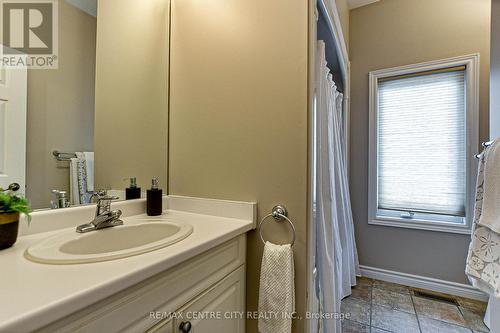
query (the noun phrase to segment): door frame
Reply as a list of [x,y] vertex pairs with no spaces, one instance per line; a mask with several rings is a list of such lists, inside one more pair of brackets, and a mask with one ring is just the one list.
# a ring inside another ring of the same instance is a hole
[[[314,114],[315,100],[315,65],[317,41],[317,28],[318,10],[321,10],[327,21],[331,33],[336,44],[334,46],[337,52],[344,85],[344,106],[346,114],[345,120],[346,164],[349,176],[350,143],[350,66],[346,41],[342,29],[340,17],[337,7],[329,5],[331,3],[335,4],[335,1],[317,0],[309,0],[308,3],[308,178],[307,211],[307,263],[306,267],[307,271],[306,311],[311,312],[315,312],[318,308],[318,302],[315,296],[315,283],[314,278],[316,242],[314,213],[315,169],[315,165],[314,160],[316,155],[314,150],[315,134],[314,130],[315,124]],[[304,322],[306,333],[315,333],[315,321],[306,319]]]

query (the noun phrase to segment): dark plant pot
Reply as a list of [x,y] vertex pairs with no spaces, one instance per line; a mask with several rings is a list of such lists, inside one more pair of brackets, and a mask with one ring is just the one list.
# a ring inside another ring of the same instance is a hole
[[18,234],[19,219],[20,213],[0,213],[0,250],[8,248],[12,246],[16,242]]

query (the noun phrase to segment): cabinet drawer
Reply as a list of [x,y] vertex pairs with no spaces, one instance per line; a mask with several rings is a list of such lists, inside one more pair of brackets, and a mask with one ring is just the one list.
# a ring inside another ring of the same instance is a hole
[[155,312],[164,313],[174,312],[245,263],[246,253],[246,235],[242,235],[234,239],[212,249],[157,275],[150,278],[117,294],[81,310],[74,314],[62,320],[43,328],[40,332],[115,332],[144,332],[162,321],[150,315]]

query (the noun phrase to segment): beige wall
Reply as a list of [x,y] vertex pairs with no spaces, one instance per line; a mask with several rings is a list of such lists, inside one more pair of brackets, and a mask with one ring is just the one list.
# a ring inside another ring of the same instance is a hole
[[499,42],[500,34],[500,0],[492,0],[491,25],[492,23],[491,32],[491,81],[490,92],[491,96],[490,107],[490,138],[492,139],[500,137],[500,59],[500,40]]
[[[270,212],[274,204],[285,203],[297,228],[297,239],[295,248],[297,310],[302,313],[305,309],[307,172],[307,2],[300,0],[235,0],[230,2],[221,0],[172,0],[171,60],[171,83],[169,179],[170,194],[250,201],[258,202],[258,219]],[[247,269],[247,311],[257,310],[260,265],[263,246],[255,231],[248,234]],[[264,236],[273,241],[289,241],[287,226],[269,223]],[[246,325],[249,333],[257,332],[257,322],[249,320]],[[304,332],[302,321],[295,329],[296,333]]]
[[373,70],[480,52],[480,140],[488,138],[489,41],[490,31],[490,0],[383,0],[377,3],[351,11],[350,20],[350,56],[352,72],[351,99],[351,138],[356,144],[351,147],[351,193],[353,212],[355,221],[357,242],[361,264],[375,267],[462,283],[467,282],[464,272],[465,260],[470,236],[464,235],[367,225],[368,150],[368,72]]
[[52,154],[52,150],[57,149],[64,151],[93,151],[94,123],[94,95],[96,28],[96,19],[68,4],[64,1],[59,1],[59,68],[55,70],[47,70],[33,69],[28,71],[27,130],[27,196],[30,200],[33,208],[49,207],[52,197],[50,189],[69,190],[69,177],[68,162],[57,162]]
[[349,21],[350,13],[348,5],[348,0],[335,0],[335,4],[337,8],[345,41],[346,42],[346,46],[349,47]]
[[159,177],[161,186],[165,188],[167,181],[167,131],[168,109],[168,50],[169,0],[107,0],[98,2],[96,79],[95,154],[95,182],[97,187],[121,190],[128,186],[128,177],[136,176],[140,187],[149,189],[153,175]]

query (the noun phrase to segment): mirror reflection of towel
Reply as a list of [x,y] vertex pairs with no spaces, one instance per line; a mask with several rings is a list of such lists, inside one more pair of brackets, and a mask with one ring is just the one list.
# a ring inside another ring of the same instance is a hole
[[94,152],[84,152],[85,167],[86,171],[87,183],[86,181],[87,187],[87,192],[93,192],[94,190]]
[[74,205],[79,205],[80,203],[79,185],[78,178],[78,159],[76,158],[71,158],[70,161],[70,196],[71,204]]
[[90,203],[91,196],[94,190],[93,182],[94,176],[93,177],[94,171],[93,169],[94,159],[93,160],[94,152],[75,152],[76,158],[70,159],[70,182],[71,202],[73,205],[86,204]]

